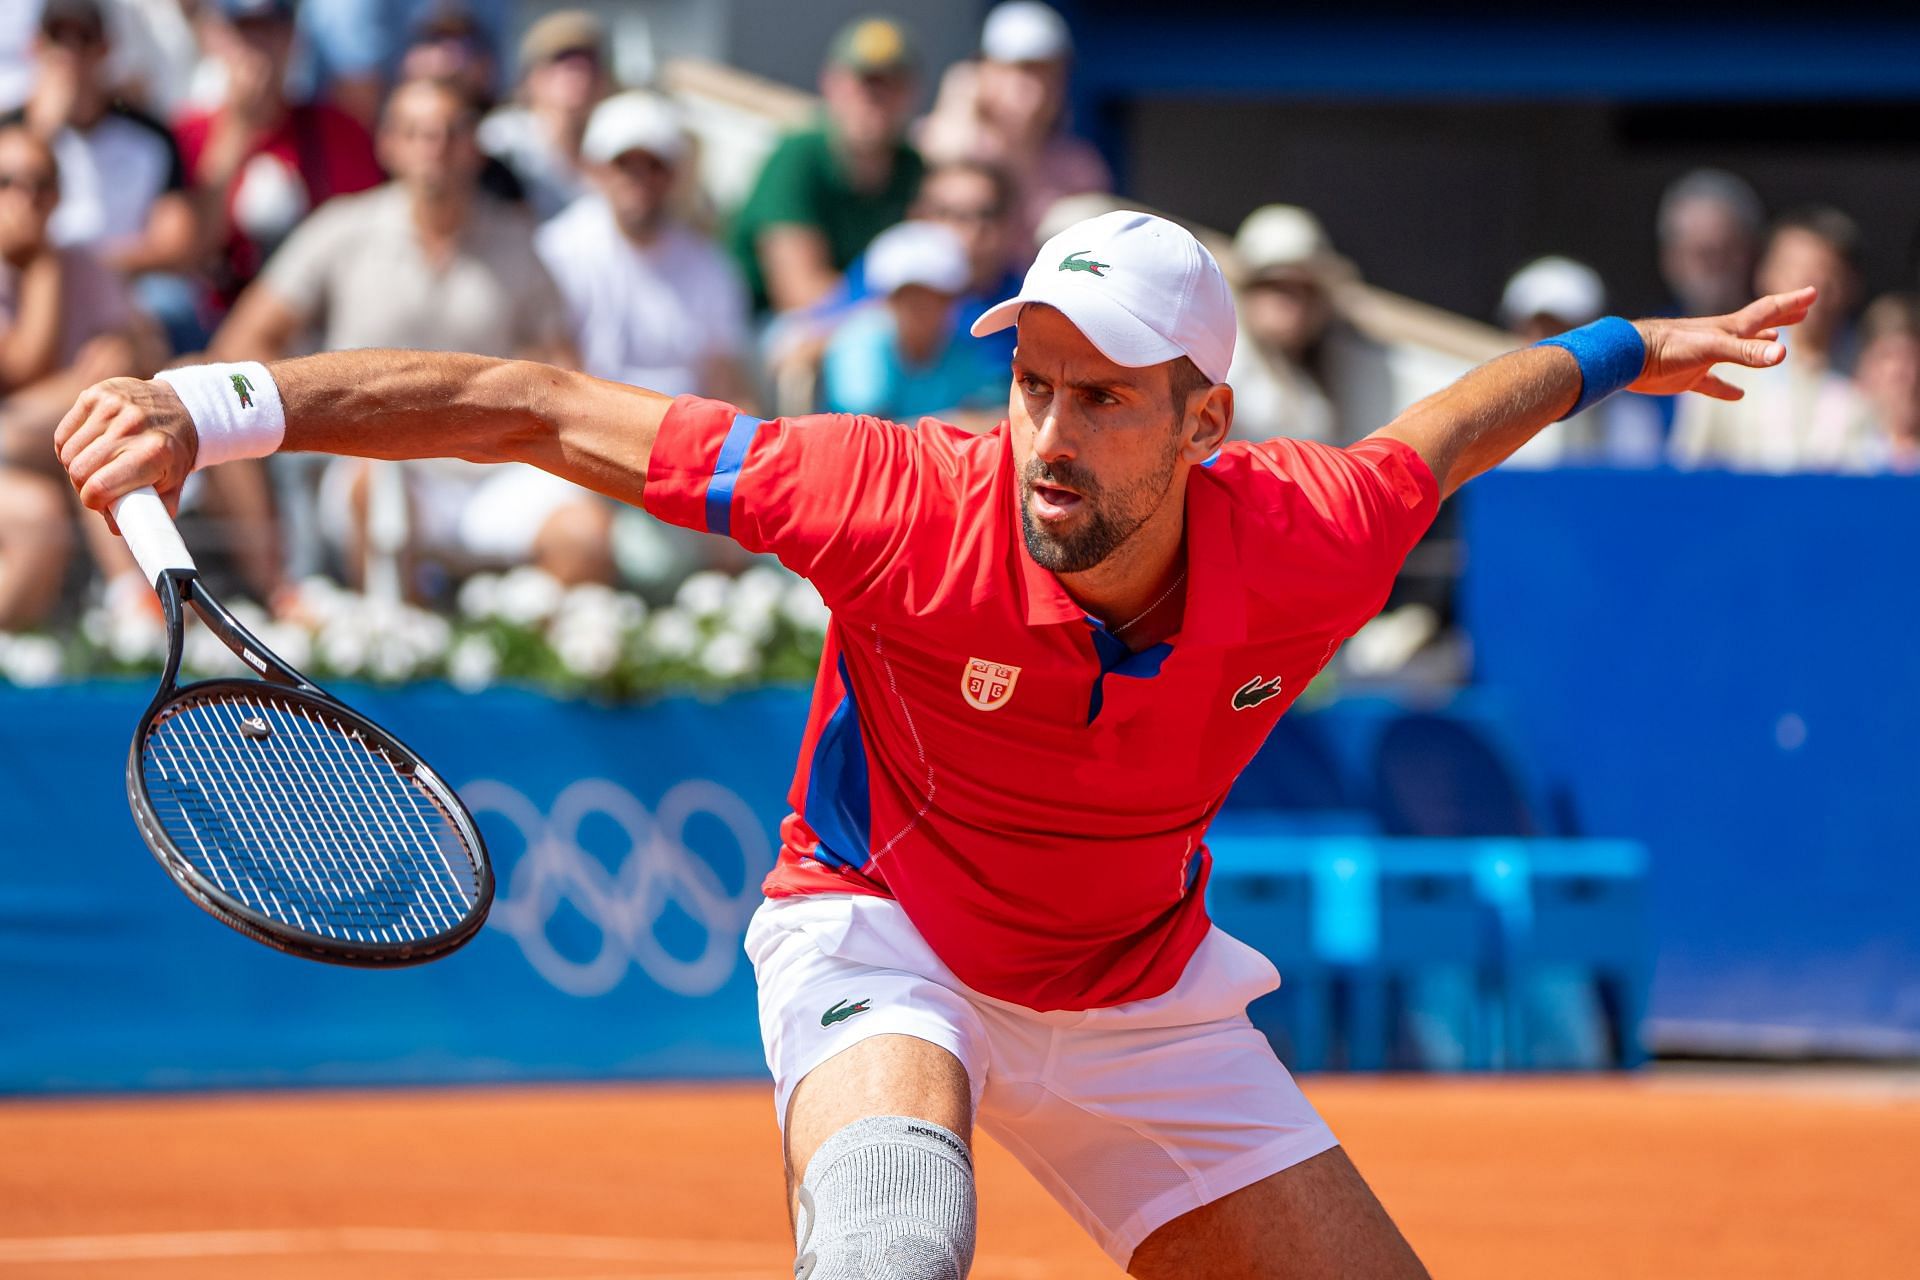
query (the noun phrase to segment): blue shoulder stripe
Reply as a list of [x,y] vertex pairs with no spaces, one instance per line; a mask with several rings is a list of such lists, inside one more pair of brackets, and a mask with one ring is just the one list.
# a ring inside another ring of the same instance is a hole
[[707,491],[705,511],[708,531],[730,537],[731,503],[738,474],[762,420],[737,413],[717,455],[714,472]]

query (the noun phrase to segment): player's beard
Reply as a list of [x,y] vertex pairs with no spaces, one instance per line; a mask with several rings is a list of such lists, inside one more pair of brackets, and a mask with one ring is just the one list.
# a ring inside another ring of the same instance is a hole
[[[1055,573],[1078,573],[1094,568],[1118,552],[1151,517],[1168,495],[1178,458],[1178,441],[1171,439],[1156,471],[1111,493],[1087,470],[1070,460],[1048,463],[1036,457],[1028,462],[1020,477],[1020,513],[1025,543],[1035,563]],[[1058,535],[1037,521],[1030,507],[1036,485],[1059,485],[1080,495],[1083,515],[1077,530]]]

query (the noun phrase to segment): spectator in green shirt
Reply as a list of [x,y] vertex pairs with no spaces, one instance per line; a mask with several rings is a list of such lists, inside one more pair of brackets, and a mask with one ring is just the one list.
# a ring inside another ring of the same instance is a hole
[[903,219],[923,177],[923,160],[904,138],[915,90],[915,53],[902,27],[892,19],[869,17],[850,24],[835,36],[819,81],[826,114],[820,125],[786,136],[771,155],[733,226],[732,245],[760,308],[782,312],[815,304],[828,294],[875,236]]

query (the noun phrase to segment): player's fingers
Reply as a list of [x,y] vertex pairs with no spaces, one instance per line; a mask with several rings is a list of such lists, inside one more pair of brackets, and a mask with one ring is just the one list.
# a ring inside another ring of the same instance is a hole
[[81,501],[88,508],[107,513],[115,500],[143,486],[163,487],[167,479],[164,460],[151,445],[141,439],[127,443],[99,466],[78,489]]
[[1800,289],[1765,296],[1754,301],[1731,317],[1733,329],[1738,333],[1751,334],[1762,328],[1789,326],[1804,318],[1817,296],[1817,289],[1812,285]]
[[1786,349],[1782,343],[1756,338],[1729,338],[1720,353],[1716,353],[1715,359],[1738,363],[1753,368],[1768,368],[1780,363],[1786,358]]
[[57,456],[61,466],[70,472],[74,462],[84,450],[100,437],[105,428],[98,412],[90,412],[69,430],[64,439],[56,439]]
[[1774,341],[1778,339],[1780,331],[1776,328],[1766,328],[1752,335],[1755,338],[1767,341]]
[[90,423],[92,430],[79,434],[71,444],[78,444],[77,449],[69,448],[70,456],[63,459],[70,480],[76,490],[81,490],[97,471],[127,443],[125,409],[105,413],[96,411]]
[[1735,401],[1744,398],[1744,390],[1727,382],[1716,375],[1706,374],[1690,389],[1701,394],[1720,400]]
[[67,455],[67,443],[87,422],[97,398],[97,389],[89,388],[83,391],[63,417],[54,432],[54,446],[64,465]]

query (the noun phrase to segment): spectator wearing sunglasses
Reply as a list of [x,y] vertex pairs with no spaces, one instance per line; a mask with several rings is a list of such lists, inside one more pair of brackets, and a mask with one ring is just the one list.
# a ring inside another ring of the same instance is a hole
[[61,195],[55,156],[42,138],[21,123],[0,125],[0,630],[18,629],[42,621],[56,603],[73,540],[71,512],[52,457],[53,426],[82,389],[99,378],[151,372],[151,357],[143,353],[136,320],[121,280],[82,247],[57,245],[50,228]]
[[139,285],[142,301],[165,322],[176,349],[195,344],[194,298],[177,274],[193,266],[199,241],[196,213],[178,148],[166,127],[115,98],[108,86],[109,29],[99,0],[47,0],[34,46],[35,81],[28,103],[5,120],[26,124],[53,148],[61,176],[61,202],[52,219],[51,234],[57,243],[88,245],[105,263],[128,278],[149,277]]

